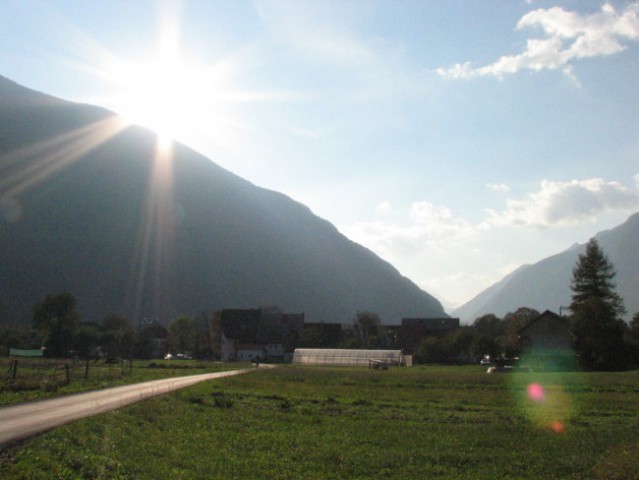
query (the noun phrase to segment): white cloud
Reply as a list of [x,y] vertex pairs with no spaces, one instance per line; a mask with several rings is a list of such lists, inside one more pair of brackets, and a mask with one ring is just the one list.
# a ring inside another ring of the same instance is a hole
[[528,29],[537,28],[543,31],[546,37],[527,39],[525,52],[517,55],[503,56],[493,63],[482,67],[474,67],[470,61],[449,67],[437,69],[438,75],[455,78],[469,78],[485,76],[494,76],[500,78],[507,74],[512,74],[522,70],[562,69],[569,78],[576,80],[571,68],[571,63],[579,59],[610,55],[623,51],[626,47],[623,41],[639,40],[639,3],[631,3],[619,14],[611,4],[604,4],[599,12],[589,15],[583,15],[556,7],[531,11],[522,17],[517,25],[517,29]]
[[419,233],[422,237],[434,240],[451,241],[456,241],[463,240],[474,234],[474,227],[467,221],[460,217],[456,217],[449,208],[423,201],[412,204],[410,211],[410,218],[413,222],[412,229]]
[[512,225],[531,227],[543,227],[573,225],[595,220],[597,215],[603,212],[616,211],[630,211],[639,207],[639,195],[615,181],[607,182],[599,178],[583,180],[573,180],[569,182],[561,182],[545,180],[541,183],[540,190],[536,192],[527,194],[525,200],[508,200],[506,209],[502,211],[489,210],[489,217],[486,223],[493,226]]
[[384,213],[391,213],[395,211],[389,201],[382,201],[377,205],[375,209],[377,212]]
[[508,185],[501,183],[487,183],[485,187],[491,190],[502,192],[508,192],[510,189]]
[[478,232],[474,225],[462,218],[455,216],[451,210],[444,206],[433,204],[425,201],[414,203],[402,218],[393,217],[397,222],[378,221],[372,222],[361,222],[348,226],[343,226],[339,229],[350,238],[370,248],[384,258],[399,256],[408,256],[427,251],[441,251],[454,245],[458,245],[476,237]]

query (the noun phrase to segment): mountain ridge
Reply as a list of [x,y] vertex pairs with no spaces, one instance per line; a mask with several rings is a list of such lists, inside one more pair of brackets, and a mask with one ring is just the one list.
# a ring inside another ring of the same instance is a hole
[[118,117],[104,108],[66,101],[30,90],[0,76],[0,249],[4,258],[0,265],[0,321],[29,322],[30,307],[49,293],[68,291],[78,297],[80,312],[86,320],[98,321],[107,314],[121,314],[136,322],[153,319],[165,322],[178,314],[192,314],[223,308],[238,308],[276,305],[286,311],[305,311],[308,321],[349,322],[359,310],[373,310],[389,325],[409,316],[446,316],[439,302],[369,250],[345,237],[334,226],[284,194],[253,185],[185,145],[174,143],[172,163],[158,157],[155,134],[141,127],[120,125]]
[[[567,307],[571,301],[570,282],[572,278],[572,271],[578,260],[578,255],[585,252],[585,244],[575,244],[557,254],[545,258],[534,264],[522,267],[479,294],[451,313],[459,317],[463,323],[471,323],[477,318],[488,313],[493,313],[499,317],[520,307],[528,307],[543,311],[547,309],[558,312],[561,307]],[[616,291],[623,297],[627,312],[625,317],[628,321],[639,309],[639,245],[636,240],[639,236],[639,212],[632,214],[621,224],[611,229],[600,231],[594,236],[613,265],[616,272]]]

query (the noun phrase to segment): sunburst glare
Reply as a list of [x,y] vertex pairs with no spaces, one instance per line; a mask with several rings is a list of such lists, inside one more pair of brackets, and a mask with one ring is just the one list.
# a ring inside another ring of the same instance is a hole
[[0,197],[12,198],[48,179],[61,170],[68,167],[92,150],[124,129],[125,125],[118,117],[111,116],[104,119],[18,150],[12,151],[2,156],[0,164],[10,167],[0,182]]
[[233,72],[233,62],[221,61],[211,65],[204,64],[194,56],[183,52],[180,46],[180,13],[178,7],[166,5],[161,14],[159,36],[156,52],[148,57],[127,60],[113,56],[105,57],[106,63],[96,70],[112,85],[113,93],[104,101],[128,122],[144,126],[156,132],[160,140],[159,144],[164,148],[174,139],[189,144],[204,129],[220,143],[225,143],[225,138],[218,132],[237,127],[237,123],[231,120],[225,112],[225,105],[232,99],[238,99],[231,92],[228,81]]
[[[164,313],[170,312],[172,295],[165,287],[170,283],[169,279],[172,270],[176,220],[174,205],[174,192],[173,155],[170,145],[160,145],[161,140],[159,137],[149,182],[146,200],[142,214],[143,221],[138,232],[138,243],[135,261],[131,275],[134,282],[133,309],[135,317],[139,318],[145,313],[151,312],[155,316],[160,316]],[[151,292],[152,304],[143,307],[141,303],[145,289]]]

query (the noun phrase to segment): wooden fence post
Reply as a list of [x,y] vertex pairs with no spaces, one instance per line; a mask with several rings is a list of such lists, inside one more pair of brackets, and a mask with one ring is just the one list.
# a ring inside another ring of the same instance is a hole
[[19,360],[15,359],[10,362],[9,368],[9,372],[12,384],[16,381],[17,375],[18,361]]

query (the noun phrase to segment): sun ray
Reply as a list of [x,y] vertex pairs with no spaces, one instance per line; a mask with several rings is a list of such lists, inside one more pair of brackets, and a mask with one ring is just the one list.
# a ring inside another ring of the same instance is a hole
[[[134,318],[139,319],[148,315],[157,320],[164,319],[172,310],[172,293],[168,287],[172,273],[176,226],[174,188],[173,153],[170,146],[161,146],[158,138],[145,202],[142,208],[142,222],[137,237],[136,257],[131,275],[133,282],[133,295],[132,299]],[[146,289],[150,290],[151,305],[142,305]]]
[[114,136],[127,127],[116,115],[104,119],[63,134],[5,154],[0,157],[0,163],[6,171],[0,181],[0,197],[14,197],[38,185],[65,168],[69,167],[88,153]]

